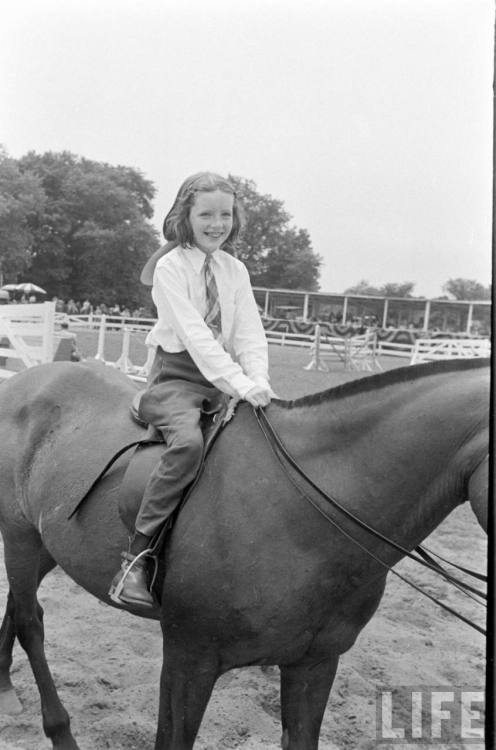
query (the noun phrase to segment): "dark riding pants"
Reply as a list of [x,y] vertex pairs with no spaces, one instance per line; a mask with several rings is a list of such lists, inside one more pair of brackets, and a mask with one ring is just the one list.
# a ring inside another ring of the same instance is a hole
[[161,431],[167,444],[159,463],[149,477],[135,525],[137,532],[149,537],[153,536],[176,508],[182,496],[184,488],[194,479],[201,463],[203,448],[203,436],[200,423],[202,411],[215,410],[222,396],[221,392],[205,379],[187,352],[166,353],[159,347],[151,370],[148,389],[142,395],[139,406],[139,417]]

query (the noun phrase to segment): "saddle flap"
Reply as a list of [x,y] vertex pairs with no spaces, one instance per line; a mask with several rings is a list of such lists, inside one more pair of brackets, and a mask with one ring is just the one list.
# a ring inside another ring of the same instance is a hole
[[164,448],[164,443],[143,442],[135,448],[123,478],[119,491],[119,514],[124,524],[130,532],[134,532],[134,525],[146,484],[152,471],[161,458]]
[[[135,520],[138,513],[146,484],[155,466],[161,459],[165,444],[145,440],[136,447],[125,472],[119,492],[119,514],[123,522],[130,532],[134,531]],[[204,446],[202,460],[195,480],[185,489],[181,505],[185,502],[189,494],[200,478],[206,458],[218,434],[226,422],[232,417],[234,405],[224,403],[220,410],[214,413],[203,413],[201,422],[204,439]],[[137,401],[134,405],[137,414]]]

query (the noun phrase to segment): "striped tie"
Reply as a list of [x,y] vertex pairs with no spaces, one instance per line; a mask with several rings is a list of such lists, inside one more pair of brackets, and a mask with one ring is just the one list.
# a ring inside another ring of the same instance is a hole
[[207,311],[204,319],[216,339],[221,335],[221,314],[217,284],[211,266],[211,256],[207,253],[204,263],[204,270],[206,293]]

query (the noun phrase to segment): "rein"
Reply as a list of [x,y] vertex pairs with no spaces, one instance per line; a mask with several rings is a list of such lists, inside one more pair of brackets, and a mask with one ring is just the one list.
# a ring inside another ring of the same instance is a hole
[[[254,413],[258,424],[273,453],[280,464],[288,479],[302,496],[306,500],[329,522],[351,541],[382,566],[435,603],[469,625],[482,634],[486,636],[486,631],[433,596],[399,573],[369,550],[325,513],[319,506],[302,488],[288,470],[288,465],[314,490],[331,505],[360,527],[419,564],[439,574],[468,596],[481,604],[471,593],[483,599],[488,599],[485,594],[453,576],[446,571],[420,546],[416,548],[418,555],[414,554],[367,524],[346,508],[338,500],[327,493],[314,482],[303,470],[287,450],[262,408],[255,408]],[[458,566],[453,565],[464,572],[481,580],[485,580],[483,576]]]

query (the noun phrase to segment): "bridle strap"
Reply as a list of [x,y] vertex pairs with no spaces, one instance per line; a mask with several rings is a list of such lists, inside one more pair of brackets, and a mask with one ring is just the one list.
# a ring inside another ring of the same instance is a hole
[[432,558],[436,557],[452,567],[482,582],[487,583],[487,576],[484,575],[471,570],[446,559],[431,550],[428,550],[424,547],[419,545],[416,550],[421,557],[432,565],[438,570],[443,570],[442,566]]
[[470,592],[483,599],[487,599],[486,594],[453,577],[434,561],[430,562],[419,557],[370,526],[342,505],[338,500],[318,486],[302,469],[288,451],[265,413],[261,408],[254,408],[255,418],[274,455],[282,467],[288,479],[303,497],[330,523],[377,562],[401,579],[442,607],[480,632],[485,635],[485,631],[480,627],[435,598],[412,582],[405,578],[390,566],[375,555],[325,513],[320,507],[299,485],[288,471],[286,463],[319,495],[356,524],[374,536],[423,566],[441,575],[447,580],[469,596]]

